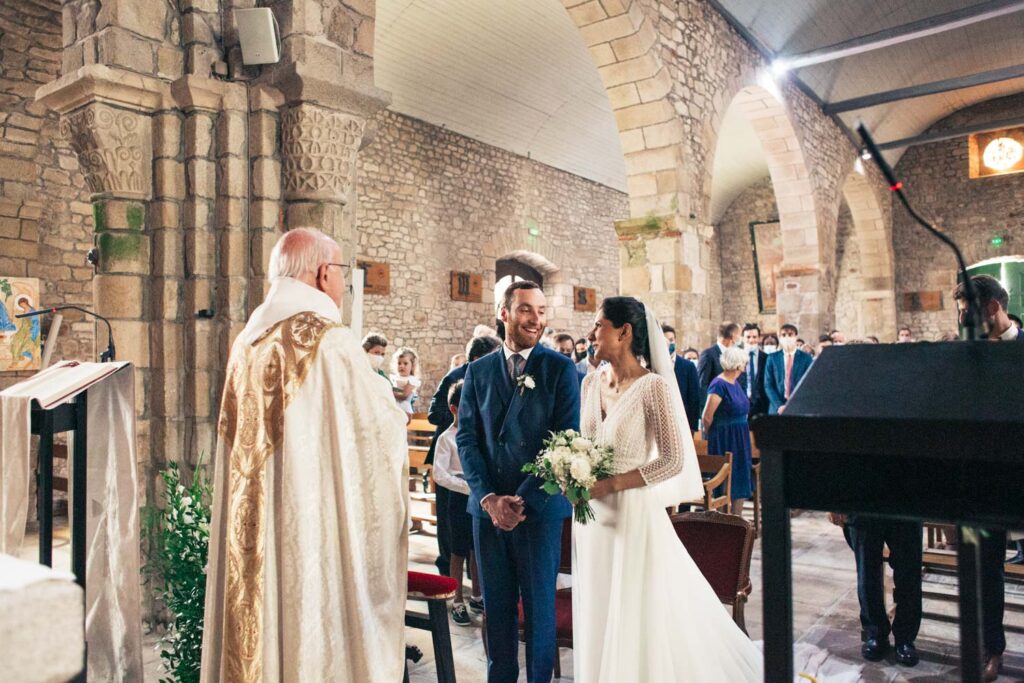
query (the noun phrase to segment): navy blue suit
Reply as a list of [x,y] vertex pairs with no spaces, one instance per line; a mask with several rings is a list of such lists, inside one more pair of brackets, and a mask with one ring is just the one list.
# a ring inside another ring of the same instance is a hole
[[[785,389],[786,372],[785,367],[785,355],[782,350],[769,355],[766,364],[764,374],[764,386],[769,402],[769,414],[778,414],[779,407],[786,404]],[[791,391],[795,391],[800,381],[813,362],[813,356],[799,349],[795,351],[791,377]]]
[[[525,616],[527,680],[546,683],[552,679],[555,653],[555,592],[563,520],[571,514],[571,506],[563,496],[550,496],[543,491],[539,479],[521,473],[522,466],[535,460],[550,432],[579,428],[579,379],[575,366],[569,358],[538,345],[533,348],[522,372],[535,380],[535,389],[517,388],[508,373],[503,349],[471,364],[465,377],[459,411],[458,448],[461,462],[471,493],[467,511],[474,517],[474,538],[487,615],[488,675],[489,683],[515,683],[518,677],[518,603],[521,597]],[[496,528],[479,502],[489,494],[522,496],[526,519],[509,533]]]
[[[765,389],[765,372],[768,355],[759,349],[756,355],[756,364],[754,382],[752,389],[749,393],[750,404],[751,406],[749,414],[754,415],[764,414],[768,412],[769,406],[768,398]],[[741,385],[746,392],[749,373],[744,372],[740,377]],[[749,359],[750,350],[744,350]]]
[[692,362],[676,355],[674,366],[675,375],[691,431],[694,432],[699,430],[699,421],[701,417],[700,390],[697,369]]

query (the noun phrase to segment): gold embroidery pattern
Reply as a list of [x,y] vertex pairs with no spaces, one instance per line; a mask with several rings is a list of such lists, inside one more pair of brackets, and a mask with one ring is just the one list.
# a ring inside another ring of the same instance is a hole
[[330,320],[305,311],[279,323],[252,344],[237,343],[232,351],[218,429],[220,438],[231,445],[228,479],[228,519],[226,545],[227,579],[224,632],[224,676],[229,681],[259,681],[262,677],[263,568],[265,531],[265,465],[282,443],[285,410],[302,385],[316,356],[316,351],[323,337],[334,325]]

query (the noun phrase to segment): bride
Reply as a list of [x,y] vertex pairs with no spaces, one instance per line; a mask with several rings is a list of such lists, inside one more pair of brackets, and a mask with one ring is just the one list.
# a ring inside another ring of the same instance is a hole
[[583,683],[658,683],[728,681],[732,683],[763,680],[762,654],[733,621],[677,537],[665,508],[702,497],[702,486],[693,443],[666,348],[656,318],[631,296],[604,299],[589,338],[596,349],[596,358],[609,363],[583,380],[581,407],[581,434],[615,449],[613,476],[597,482],[591,492],[596,519],[585,525],[573,525],[573,574],[574,678]]

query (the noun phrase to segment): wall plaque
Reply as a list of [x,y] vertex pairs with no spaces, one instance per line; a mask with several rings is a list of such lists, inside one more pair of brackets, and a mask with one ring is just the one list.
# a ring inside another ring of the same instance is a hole
[[581,312],[596,312],[596,291],[594,288],[574,287],[574,310]]
[[357,260],[357,267],[365,271],[364,278],[364,294],[371,295],[388,295],[390,292],[390,266],[386,263],[367,261],[369,260]]
[[935,311],[942,310],[942,300],[941,291],[924,291],[922,292],[908,292],[903,294],[903,311],[910,312]]
[[482,275],[465,272],[451,271],[451,300],[474,303],[482,303],[483,299],[482,294]]

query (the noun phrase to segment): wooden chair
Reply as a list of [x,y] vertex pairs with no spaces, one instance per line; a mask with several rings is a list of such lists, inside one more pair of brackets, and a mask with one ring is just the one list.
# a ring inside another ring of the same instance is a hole
[[407,432],[408,442],[410,446],[418,446],[429,447],[437,427],[430,423],[426,418],[426,414],[414,413],[412,418],[407,426]]
[[[436,496],[433,490],[433,482],[430,476],[432,466],[425,463],[429,448],[409,445],[408,449],[409,467],[409,481],[410,501],[425,502],[430,504],[430,513],[426,515],[422,514],[411,514],[411,532],[423,531],[423,524],[428,523],[436,527],[437,521]],[[428,479],[429,491],[423,491],[421,484],[425,475]]]
[[[687,504],[701,506],[707,511],[720,510],[731,513],[731,491],[732,453],[727,453],[723,456],[707,455],[707,441],[699,440],[695,442],[698,462],[703,480],[704,490],[703,500],[689,501]],[[723,491],[722,495],[715,495],[715,489],[721,486]]]
[[745,632],[744,607],[752,591],[752,586],[749,574],[754,536],[751,524],[739,516],[714,512],[691,512],[673,515],[671,519],[677,535],[692,558],[719,598],[721,602],[732,607],[732,615],[736,624]]
[[[408,599],[412,601],[421,601],[426,603],[428,608],[428,616],[406,610],[405,626],[430,631],[434,649],[437,677],[438,683],[452,683],[456,681],[448,617],[447,601],[455,596],[457,588],[456,581],[448,577],[418,572],[408,571]],[[409,682],[407,663],[403,681]]]
[[759,537],[761,528],[761,481],[760,477],[761,469],[761,455],[756,443],[755,435],[751,432],[752,475],[753,481],[753,490],[752,497],[754,528],[755,538]]

